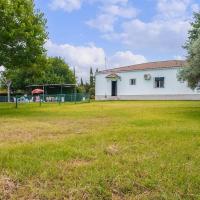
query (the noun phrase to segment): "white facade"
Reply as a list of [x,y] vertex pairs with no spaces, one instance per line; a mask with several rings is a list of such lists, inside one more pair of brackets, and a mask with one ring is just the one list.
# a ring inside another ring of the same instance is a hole
[[[182,82],[177,79],[177,74],[181,67],[174,67],[170,68],[151,69],[145,70],[136,70],[116,73],[119,77],[118,79],[112,78],[106,78],[111,73],[106,73],[100,72],[96,74],[96,100],[109,100],[113,99],[124,100],[200,100],[200,91],[191,89],[187,86],[187,82]],[[164,83],[163,87],[159,88],[160,87],[155,86],[155,79],[160,77],[164,78]],[[116,87],[116,94],[112,95],[112,81],[116,81],[117,86]],[[146,74],[150,75],[150,80],[145,80],[144,75]],[[130,79],[135,79],[135,85],[131,85]]]

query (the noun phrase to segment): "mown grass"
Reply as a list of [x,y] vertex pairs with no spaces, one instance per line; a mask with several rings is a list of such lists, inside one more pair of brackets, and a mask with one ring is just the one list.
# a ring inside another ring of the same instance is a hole
[[95,102],[88,104],[44,104],[40,107],[36,104],[20,104],[18,109],[14,109],[14,104],[0,104],[0,199],[143,199],[200,199],[200,102],[184,102],[169,101],[165,102],[149,101],[122,102]]

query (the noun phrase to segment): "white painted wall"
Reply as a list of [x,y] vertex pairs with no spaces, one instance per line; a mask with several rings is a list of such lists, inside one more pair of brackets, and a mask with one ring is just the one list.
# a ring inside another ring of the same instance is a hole
[[[186,82],[183,83],[177,80],[177,75],[180,68],[170,68],[166,69],[157,69],[149,70],[133,71],[118,73],[118,74],[121,78],[121,80],[117,80],[118,88],[117,92],[119,96],[122,95],[180,95],[197,94],[197,92],[192,90],[188,87]],[[107,74],[98,73],[96,76],[96,96],[101,95],[105,95],[110,96],[111,94],[111,80],[106,79]],[[154,85],[154,78],[157,77],[165,77],[165,87],[163,88],[155,88]],[[145,80],[144,78],[144,74],[151,74],[151,80]],[[130,79],[136,79],[136,85],[130,85]]]

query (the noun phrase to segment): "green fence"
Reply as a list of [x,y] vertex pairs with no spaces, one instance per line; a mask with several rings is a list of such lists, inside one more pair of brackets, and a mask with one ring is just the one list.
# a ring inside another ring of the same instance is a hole
[[8,102],[8,100],[7,96],[0,96],[0,102]]
[[[32,95],[25,95],[15,96],[11,96],[11,102],[20,103],[29,103],[34,102],[47,103],[56,102],[60,103],[69,102],[90,102],[90,95],[85,93],[74,93],[72,94],[58,94],[52,95],[48,94]],[[0,102],[8,102],[8,100],[7,96],[0,96]]]

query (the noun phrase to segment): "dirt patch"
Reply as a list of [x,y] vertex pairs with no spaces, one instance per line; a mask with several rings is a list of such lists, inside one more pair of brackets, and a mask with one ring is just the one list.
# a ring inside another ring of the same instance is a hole
[[87,193],[85,188],[81,188],[77,189],[70,189],[67,195],[66,196],[67,199],[71,200],[78,199],[85,200],[89,200],[90,198],[89,199],[89,194]]
[[89,165],[92,163],[92,160],[76,159],[72,160],[64,161],[59,161],[58,163],[58,167],[61,169],[72,168],[81,167]]
[[125,200],[125,198],[123,194],[116,189],[113,189],[112,192],[112,200]]
[[115,145],[110,145],[106,148],[104,152],[108,155],[115,155],[119,153],[119,147],[118,146],[114,144]]
[[10,199],[12,194],[17,190],[18,186],[18,185],[17,181],[13,180],[10,178],[6,176],[0,176],[0,200],[1,198],[4,199]]
[[[1,126],[0,127],[0,145],[9,144],[12,142],[15,143],[24,143],[45,140],[59,140],[74,134],[82,134],[95,133],[103,129],[107,126],[111,124],[111,120],[99,118],[91,119],[78,119],[74,120],[65,118],[63,119],[42,119],[26,119],[4,120],[0,122]],[[102,122],[104,125],[103,127],[101,126]]]
[[88,160],[83,160],[77,159],[79,160],[73,160],[68,163],[70,166],[76,167],[88,165],[92,162]]

